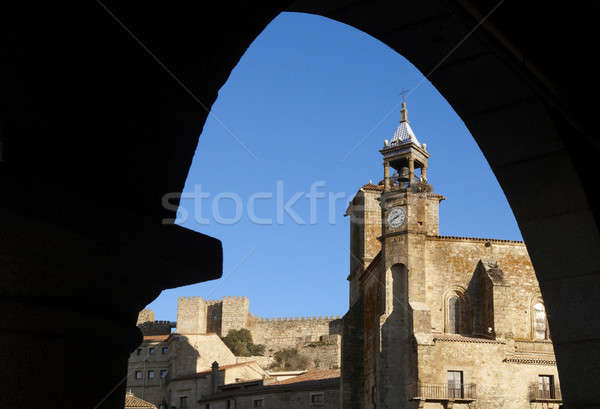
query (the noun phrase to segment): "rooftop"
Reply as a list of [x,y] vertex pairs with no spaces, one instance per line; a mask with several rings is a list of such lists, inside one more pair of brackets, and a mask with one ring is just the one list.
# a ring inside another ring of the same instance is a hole
[[407,118],[407,114],[406,103],[402,102],[401,116],[401,120],[399,125],[395,132],[393,137],[390,142],[391,145],[399,145],[411,142],[418,146],[421,146],[409,123]]
[[339,378],[340,376],[340,369],[335,370],[312,370],[305,373],[301,375],[288,379],[271,384],[274,385],[293,384],[302,382],[313,381],[328,379]]
[[[212,369],[207,369],[202,371],[191,374],[178,377],[170,380],[173,381],[180,380],[193,379],[206,376],[212,372]],[[220,371],[238,367],[254,365],[258,365],[256,361],[247,361],[249,362],[244,362],[233,364],[219,366],[218,369]]]
[[156,409],[155,405],[140,398],[136,396],[129,392],[127,392],[125,398],[125,408],[152,408]]

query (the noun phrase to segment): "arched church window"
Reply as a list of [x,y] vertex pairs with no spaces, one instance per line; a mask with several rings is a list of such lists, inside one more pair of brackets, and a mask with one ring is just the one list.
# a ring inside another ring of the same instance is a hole
[[460,301],[457,296],[453,296],[448,299],[448,333],[459,333],[460,321]]
[[534,339],[539,340],[543,340],[548,338],[547,320],[546,316],[545,307],[542,303],[538,302],[533,306],[533,331]]

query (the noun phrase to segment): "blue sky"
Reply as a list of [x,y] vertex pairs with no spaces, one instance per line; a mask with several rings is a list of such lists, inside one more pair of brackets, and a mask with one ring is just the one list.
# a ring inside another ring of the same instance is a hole
[[[348,309],[349,232],[348,219],[343,216],[348,202],[362,184],[383,179],[380,150],[385,139],[391,139],[400,117],[400,91],[413,88],[423,80],[423,75],[411,63],[381,42],[350,26],[318,16],[296,13],[284,13],[277,17],[251,45],[221,90],[202,132],[186,184],[179,223],[186,227],[222,239],[224,249],[224,274],[222,279],[164,291],[149,307],[155,311],[157,319],[175,320],[177,297],[195,295],[214,300],[228,294],[249,296],[251,313],[265,317],[343,315]],[[440,234],[521,240],[520,232],[506,199],[486,161],[464,124],[446,101],[427,80],[407,98],[409,121],[419,140],[427,144],[430,154],[428,177],[436,192],[447,196],[440,206]],[[297,193],[298,199],[290,207],[303,224],[286,212],[277,215],[277,197],[287,203]],[[311,201],[306,196],[312,187],[327,197]],[[329,192],[340,197],[331,209]]]

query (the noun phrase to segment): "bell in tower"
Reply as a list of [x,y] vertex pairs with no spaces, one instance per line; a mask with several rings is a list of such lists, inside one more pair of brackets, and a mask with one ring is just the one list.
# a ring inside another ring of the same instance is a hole
[[[393,137],[388,143],[387,139],[384,144],[384,148],[380,150],[384,158],[384,191],[413,186],[417,180],[421,180],[426,181],[427,161],[430,155],[426,150],[426,145],[419,142],[410,126],[407,116],[406,102],[402,102],[401,117],[400,123]],[[394,175],[394,179],[390,178],[390,167],[395,170]],[[420,168],[420,177],[417,179],[414,172]]]

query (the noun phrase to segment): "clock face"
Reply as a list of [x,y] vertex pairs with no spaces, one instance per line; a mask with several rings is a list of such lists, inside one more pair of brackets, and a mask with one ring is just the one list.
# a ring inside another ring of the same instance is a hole
[[399,207],[395,207],[390,210],[390,211],[387,218],[388,225],[391,227],[399,227],[403,225],[406,219],[406,214],[403,208]]

